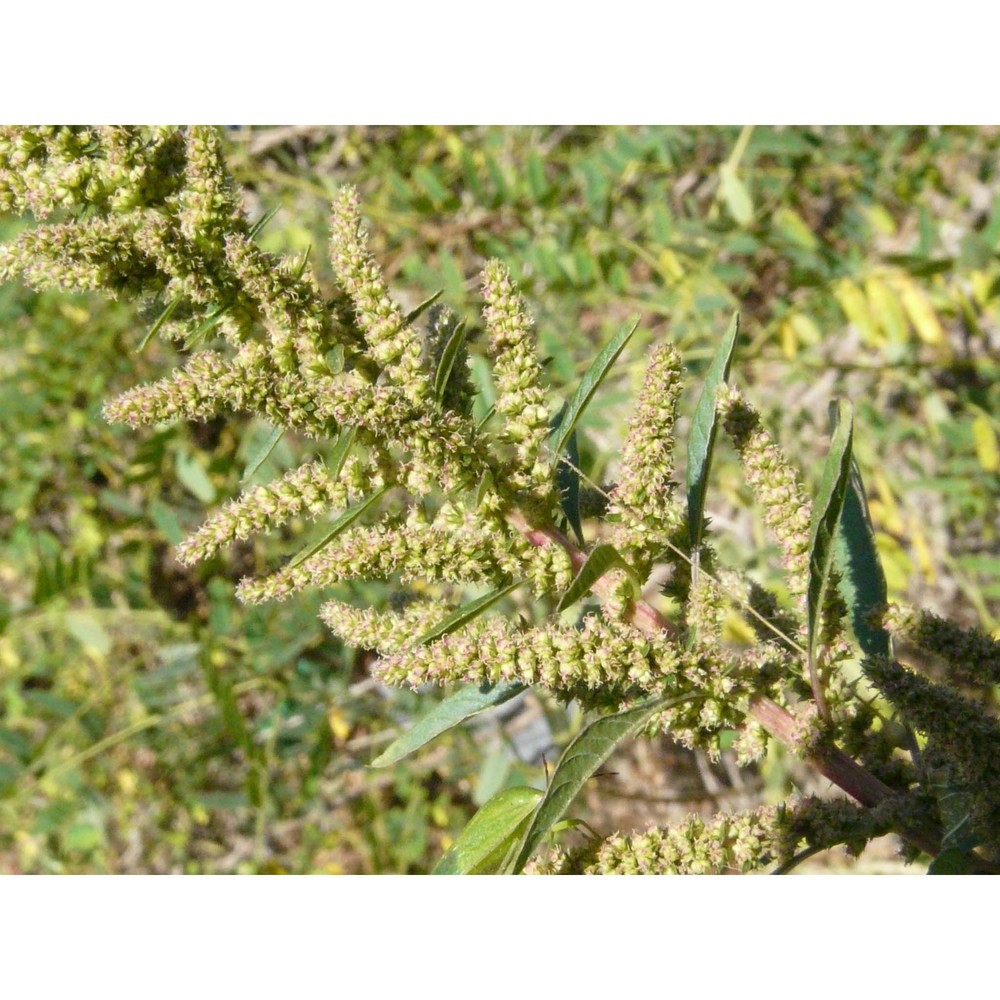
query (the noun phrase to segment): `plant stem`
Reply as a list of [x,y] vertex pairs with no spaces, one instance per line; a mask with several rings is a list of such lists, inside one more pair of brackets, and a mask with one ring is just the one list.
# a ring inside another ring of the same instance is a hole
[[[751,701],[748,712],[772,736],[863,806],[870,808],[900,794],[869,772],[843,751],[831,744],[819,745],[805,737],[801,723],[789,712],[768,698],[756,698]],[[566,551],[576,572],[586,562],[586,555],[554,526],[533,526],[521,512],[515,510],[507,514],[508,521],[537,547],[555,543]],[[631,620],[637,627],[650,634],[666,631],[676,635],[677,629],[647,602],[637,599],[632,608]],[[914,846],[933,857],[940,853],[942,833],[937,828],[921,825],[897,829],[897,834]],[[603,577],[595,583],[593,589],[600,596],[608,592],[609,584]],[[983,871],[995,872],[1000,870],[979,858],[974,858]]]

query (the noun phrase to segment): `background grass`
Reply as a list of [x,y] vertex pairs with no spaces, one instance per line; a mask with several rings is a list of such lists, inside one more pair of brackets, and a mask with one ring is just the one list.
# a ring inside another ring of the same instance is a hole
[[[326,282],[327,205],[338,184],[358,185],[377,254],[399,296],[411,306],[441,288],[446,302],[476,323],[478,270],[489,255],[508,261],[534,311],[556,403],[626,316],[641,310],[643,325],[582,424],[581,461],[595,483],[612,481],[621,429],[651,345],[670,337],[683,354],[690,378],[685,413],[733,309],[743,316],[735,374],[813,486],[827,439],[827,402],[839,393],[856,403],[856,443],[892,597],[920,603],[965,623],[1000,628],[999,472],[1000,468],[1000,132],[995,129],[859,128],[293,128],[231,130],[229,157],[253,218],[281,207],[260,238],[268,250],[308,255]],[[99,408],[107,396],[167,370],[173,349],[157,341],[137,352],[150,321],[133,309],[91,297],[0,288],[0,871],[427,871],[478,804],[504,785],[545,780],[506,722],[456,732],[396,768],[375,772],[365,766],[434,696],[380,690],[367,677],[365,653],[342,648],[314,617],[321,595],[245,610],[232,596],[236,580],[288,553],[303,523],[190,571],[175,563],[171,548],[213,505],[237,493],[244,467],[269,428],[239,419],[131,433],[103,422]],[[582,810],[601,831],[658,817],[658,798],[688,807],[724,803],[727,781],[700,761],[664,747],[638,751],[620,766],[613,797],[628,808],[602,808],[600,782]],[[736,468],[723,447],[708,500],[722,559],[780,588],[776,559]],[[774,754],[743,793],[766,798],[786,791],[795,767]],[[253,478],[264,482],[318,449],[287,434]],[[573,714],[540,705],[557,746],[579,725]],[[351,596],[377,605],[387,598],[382,587],[356,585]],[[684,774],[665,791],[649,775]],[[0,218],[0,240],[26,222]]]

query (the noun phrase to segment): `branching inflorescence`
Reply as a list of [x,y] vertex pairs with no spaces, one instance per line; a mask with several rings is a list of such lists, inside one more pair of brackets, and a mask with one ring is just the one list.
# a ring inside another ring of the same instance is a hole
[[[548,870],[637,871],[751,870],[790,859],[797,845],[859,844],[892,828],[932,853],[941,843],[941,819],[926,789],[930,767],[972,795],[980,785],[989,793],[968,811],[977,836],[972,864],[994,861],[998,851],[996,783],[976,759],[977,748],[998,746],[996,726],[975,706],[914,676],[891,660],[870,660],[869,678],[906,721],[933,741],[922,767],[870,774],[847,751],[885,763],[898,753],[886,727],[840,670],[854,648],[841,637],[842,603],[828,596],[821,611],[822,681],[830,707],[817,718],[801,653],[810,573],[810,503],[798,478],[753,409],[733,386],[721,385],[714,410],[741,457],[746,479],[778,544],[796,607],[784,610],[755,583],[748,590],[762,641],[748,650],[726,648],[720,637],[730,598],[703,546],[702,574],[694,579],[683,547],[689,513],[675,496],[673,452],[683,364],[668,343],[652,351],[602,523],[591,519],[591,543],[579,548],[565,536],[559,456],[550,453],[551,415],[530,315],[505,263],[489,260],[482,274],[483,326],[495,384],[495,407],[476,424],[466,328],[444,308],[410,316],[394,298],[368,246],[356,191],[345,186],[333,200],[329,254],[338,289],[324,294],[308,267],[261,251],[224,164],[217,130],[194,128],[7,128],[0,131],[0,209],[34,216],[40,222],[0,249],[0,279],[21,278],[33,286],[98,291],[136,299],[159,314],[153,328],[187,354],[183,366],[159,381],[132,389],[106,404],[107,419],[136,427],[179,419],[202,421],[227,413],[254,415],[308,438],[336,441],[336,461],[312,461],[246,493],[213,514],[178,550],[185,565],[216,557],[220,550],[303,516],[331,522],[325,539],[268,576],[243,579],[238,594],[247,603],[281,600],[305,588],[331,588],[351,580],[392,580],[399,591],[394,610],[362,609],[335,597],[322,606],[322,619],[345,643],[377,651],[374,675],[389,685],[521,683],[608,713],[672,697],[649,725],[712,751],[735,734],[745,761],[761,754],[769,731],[862,803],[769,810],[609,841],[548,862]],[[996,684],[997,643],[930,618],[894,610],[888,622],[949,659],[964,681]],[[681,606],[658,608],[637,597],[655,562],[668,565]],[[472,586],[496,592],[473,613],[450,620]],[[615,555],[599,570],[587,561],[598,549]]]

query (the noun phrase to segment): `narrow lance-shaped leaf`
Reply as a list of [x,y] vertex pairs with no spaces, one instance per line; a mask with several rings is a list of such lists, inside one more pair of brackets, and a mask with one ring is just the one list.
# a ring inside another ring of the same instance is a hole
[[330,472],[333,477],[339,476],[355,439],[357,431],[355,427],[350,427],[342,430],[327,464]]
[[572,432],[593,396],[637,328],[639,321],[638,315],[624,324],[598,355],[585,375],[569,403],[551,442],[551,448],[556,455],[561,454]]
[[410,325],[414,322],[429,308],[440,298],[443,293],[444,289],[440,289],[419,304],[406,315],[405,320],[406,325]]
[[282,206],[278,205],[270,210],[253,225],[248,234],[249,239],[253,240],[275,216]]
[[[565,455],[560,455],[556,471],[556,483],[560,493],[560,506],[580,545],[584,545],[580,507],[580,478],[578,470],[580,466],[580,457],[575,428],[566,442]],[[557,415],[552,419],[552,432],[557,429],[569,405],[564,403]]]
[[272,429],[266,438],[253,453],[241,478],[241,482],[246,482],[251,479],[272,452],[285,432],[285,428],[280,426]]
[[873,623],[872,616],[887,603],[887,584],[877,549],[863,484],[856,462],[852,458],[849,484],[840,521],[836,549],[836,555],[840,592],[850,614],[853,629],[860,647],[866,657],[891,656],[891,641],[888,633],[881,625]]
[[444,398],[448,383],[452,373],[456,359],[464,346],[467,335],[467,325],[463,319],[455,327],[448,339],[441,356],[435,376],[435,397],[439,404]]
[[496,589],[462,606],[439,623],[423,633],[416,641],[416,645],[425,645],[453,632],[467,624],[485,612],[488,608],[524,584],[525,580],[517,581]]
[[521,836],[523,829],[542,794],[539,790],[526,787],[517,787],[502,791],[493,797],[475,814],[452,846],[433,869],[433,874],[440,875],[465,874],[491,874],[499,872],[511,847]]
[[165,308],[157,319],[150,328],[140,344],[138,350],[142,352],[167,321],[176,309],[180,303],[180,299],[178,298],[171,301]]
[[560,494],[560,506],[578,542],[582,547],[585,543],[580,512],[580,457],[576,430],[574,430],[567,441],[565,456],[560,459],[556,472],[556,481]]
[[438,705],[395,741],[370,764],[374,767],[385,767],[395,763],[422,747],[432,740],[484,710],[505,703],[524,690],[525,686],[519,683],[505,683],[497,685],[467,686]]
[[294,568],[316,553],[352,524],[386,492],[389,487],[385,486],[358,503],[344,511],[333,523],[325,534],[316,542],[308,546],[294,557],[289,564],[289,568]]
[[512,867],[514,873],[520,872],[551,827],[559,820],[586,782],[603,764],[620,743],[636,734],[659,712],[696,696],[688,694],[676,697],[657,698],[635,707],[598,719],[579,734],[568,746],[557,766],[545,795],[534,814],[518,846]]
[[183,350],[188,351],[198,344],[211,330],[220,325],[229,308],[229,306],[219,308],[208,316],[190,337],[183,343]]
[[695,565],[692,572],[696,574],[698,554],[701,542],[707,486],[717,429],[717,393],[720,386],[727,381],[740,328],[739,316],[736,312],[716,351],[706,376],[689,432],[686,481],[689,534],[691,552]]
[[595,547],[579,571],[557,606],[557,613],[571,606],[588,593],[596,582],[614,567],[624,569],[634,581],[636,577],[635,571],[612,545],[605,543]]
[[814,669],[817,638],[824,604],[834,563],[836,537],[846,495],[849,487],[852,455],[853,421],[851,406],[846,400],[840,400],[837,404],[836,422],[816,501],[813,508],[809,552],[809,578],[807,594],[808,656],[810,668]]
[[[394,763],[479,712],[507,701],[525,689],[521,683],[503,683],[495,685],[467,686],[438,705],[395,741],[371,763],[373,767],[382,767]],[[425,645],[466,625],[525,582],[519,581],[497,589],[464,605],[437,625],[423,633],[416,641],[416,645]]]

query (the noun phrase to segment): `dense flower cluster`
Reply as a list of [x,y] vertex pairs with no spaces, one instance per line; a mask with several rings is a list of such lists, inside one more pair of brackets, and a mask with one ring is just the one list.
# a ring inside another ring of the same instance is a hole
[[996,767],[1000,756],[1000,725],[977,705],[950,689],[929,680],[888,659],[865,661],[865,673],[910,725],[927,735],[928,741],[920,763],[935,785],[967,796],[969,820],[992,856],[1000,856],[1000,770]]
[[542,509],[551,508],[554,484],[550,464],[544,456],[543,448],[549,433],[549,414],[541,381],[541,369],[537,355],[531,320],[521,297],[514,287],[508,269],[498,260],[488,262],[483,274],[484,319],[490,340],[490,350],[495,359],[494,373],[497,385],[496,409],[503,419],[502,440],[516,445],[515,458],[510,467],[510,483],[516,491],[529,491],[534,504]]
[[964,629],[929,612],[893,605],[887,609],[884,618],[885,627],[926,651],[944,659],[956,679],[974,685],[992,686],[1000,684],[1000,643],[980,629]]
[[588,844],[576,850],[557,849],[535,863],[534,873],[635,875],[714,874],[749,873],[771,865],[779,867],[790,863],[803,842],[811,853],[843,845],[854,855],[860,854],[867,842],[890,831],[899,804],[892,803],[880,809],[864,810],[843,799],[824,800],[810,796],[792,806],[762,807],[745,812],[721,813],[709,820],[693,815],[669,828],[652,828],[643,833],[627,834],[617,833],[596,844]]
[[609,513],[616,522],[613,538],[616,545],[631,558],[639,558],[646,567],[682,522],[683,514],[673,498],[675,486],[672,479],[677,407],[682,388],[680,356],[672,345],[663,345],[653,352],[628,430],[621,461],[618,480],[609,500]]
[[[0,210],[32,214],[39,223],[0,248],[0,280],[18,277],[37,287],[95,290],[136,299],[153,333],[179,346],[187,360],[169,376],[125,393],[105,405],[107,419],[137,426],[181,419],[204,421],[232,411],[321,442],[337,440],[334,459],[309,462],[221,507],[179,547],[187,566],[302,516],[320,521],[317,541],[268,576],[242,580],[238,595],[251,604],[357,580],[398,580],[396,607],[384,612],[329,598],[320,614],[343,642],[377,651],[376,678],[394,685],[519,682],[590,707],[648,711],[646,732],[663,732],[713,753],[734,738],[741,762],[761,758],[771,732],[824,767],[851,753],[841,771],[847,789],[865,764],[863,801],[906,802],[911,829],[940,827],[934,796],[910,793],[943,784],[970,798],[969,820],[993,854],[1000,822],[1000,728],[981,708],[887,660],[867,663],[867,676],[905,721],[927,736],[927,749],[902,761],[893,725],[859,695],[843,665],[853,652],[840,630],[844,611],[833,574],[821,624],[819,673],[805,684],[801,616],[809,583],[810,504],[799,478],[737,388],[721,386],[716,414],[737,448],[748,483],[779,546],[796,606],[790,613],[758,585],[726,575],[707,541],[694,555],[700,572],[689,569],[687,515],[675,498],[673,463],[682,366],[672,345],[653,350],[627,433],[607,505],[580,503],[588,524],[575,546],[560,531],[558,461],[548,450],[552,420],[530,315],[505,263],[489,260],[482,273],[483,324],[496,392],[495,407],[478,425],[472,418],[475,391],[464,325],[444,307],[403,311],[368,246],[356,190],[344,187],[333,200],[329,249],[336,291],[323,291],[305,263],[263,253],[223,161],[221,135],[212,128],[0,128]],[[792,810],[770,809],[611,840],[549,863],[552,871],[744,871],[789,858],[803,840],[812,847],[846,843],[855,850],[904,813],[809,801]],[[928,615],[891,608],[885,625],[948,662],[959,680],[986,686],[1000,682],[998,643]],[[722,629],[734,597],[754,612],[761,642],[742,651],[725,646]],[[515,604],[516,618],[484,612],[450,619],[473,585]],[[639,600],[638,591],[659,559],[669,564],[666,587],[672,606]],[[603,573],[584,573],[595,542],[612,548]],[[828,705],[822,733],[811,722],[823,691]],[[671,708],[645,700],[680,695]]]
[[807,497],[797,474],[765,429],[756,410],[747,402],[736,388],[726,385],[720,389],[718,403],[724,428],[731,438],[739,454],[747,481],[761,508],[765,522],[779,544],[791,592],[800,595],[805,595],[809,571],[808,559],[811,504]]

